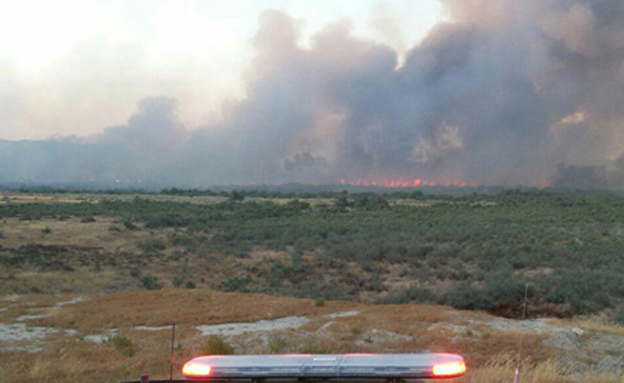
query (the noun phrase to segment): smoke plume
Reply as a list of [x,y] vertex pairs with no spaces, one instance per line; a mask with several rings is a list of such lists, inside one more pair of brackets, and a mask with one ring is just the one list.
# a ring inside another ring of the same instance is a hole
[[125,125],[108,128],[102,133],[85,139],[69,138],[44,141],[0,142],[0,181],[28,180],[38,182],[144,182],[194,187],[233,183],[336,182],[342,179],[429,179],[441,182],[465,181],[479,184],[589,186],[624,187],[624,60],[624,2],[617,0],[442,0],[452,19],[437,25],[421,43],[407,50],[401,66],[395,49],[353,36],[349,20],[339,20],[315,34],[307,47],[303,47],[299,22],[279,11],[269,10],[260,15],[260,26],[252,42],[256,55],[246,74],[246,99],[228,106],[220,123],[193,130],[179,122],[176,101],[166,97],[146,98]]

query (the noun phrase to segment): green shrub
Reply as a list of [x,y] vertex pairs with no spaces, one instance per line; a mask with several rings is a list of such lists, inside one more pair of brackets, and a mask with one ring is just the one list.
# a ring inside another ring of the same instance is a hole
[[194,289],[196,288],[196,284],[195,283],[191,281],[187,281],[184,286],[185,286],[186,289]]
[[122,223],[126,229],[131,230],[135,230],[139,228],[131,221],[132,220],[126,219],[122,221]]
[[188,235],[181,233],[174,233],[169,236],[169,239],[170,243],[174,246],[186,246],[188,247],[192,245],[194,241],[192,237]]
[[611,295],[615,294],[618,295],[622,293],[622,281],[621,276],[618,272],[589,270],[577,271],[559,270],[554,273],[543,280],[542,284],[547,285],[550,291],[546,298],[550,302],[567,304],[571,313],[576,314],[595,312],[605,308],[612,307],[612,302]]
[[390,209],[390,205],[384,196],[379,194],[372,194],[364,193],[356,196],[353,206],[357,208],[370,211],[375,210],[386,210]]
[[234,354],[234,347],[230,344],[222,337],[218,335],[210,335],[202,347],[202,353],[209,355],[230,355]]
[[282,352],[286,344],[286,342],[283,338],[276,336],[278,337],[271,337],[269,340],[268,345],[269,353],[274,354],[278,354]]
[[172,283],[175,288],[177,288],[181,287],[184,282],[183,278],[179,277],[175,277],[172,279]]
[[489,302],[485,301],[481,290],[468,281],[465,281],[454,284],[447,292],[443,302],[457,309],[467,309],[474,310],[489,305]]
[[411,198],[414,199],[422,199],[424,197],[424,193],[422,191],[418,190],[413,192],[412,191]]
[[[435,301],[461,308],[479,308],[509,315],[518,315],[525,283],[531,283],[532,302],[537,306],[552,308],[557,314],[594,313],[624,302],[624,284],[622,278],[624,243],[620,234],[624,215],[624,197],[602,192],[505,190],[494,188],[485,193],[454,190],[454,195],[439,194],[441,189],[426,189],[427,195],[413,194],[412,190],[388,193],[293,192],[258,190],[247,190],[239,194],[252,198],[293,198],[286,204],[260,202],[197,204],[175,201],[153,201],[148,197],[129,200],[102,198],[101,203],[0,204],[0,219],[14,218],[24,220],[55,219],[61,217],[104,217],[118,222],[111,230],[124,230],[123,220],[153,228],[177,228],[167,238],[166,246],[180,246],[167,262],[200,256],[218,258],[221,253],[243,258],[255,250],[290,254],[290,262],[251,266],[245,272],[222,283],[221,288],[231,291],[260,291],[308,298],[355,299],[363,293],[379,297],[385,289],[384,281],[395,269],[404,281],[419,286],[448,286],[448,290],[436,290]],[[26,263],[45,270],[62,270],[69,263],[94,267],[95,259],[110,257],[105,254],[92,254],[76,259],[82,251],[67,247],[52,251],[48,248],[0,249],[0,262],[11,270]],[[114,257],[97,261],[103,268],[114,262],[143,270],[164,245],[149,242],[142,245],[146,252],[139,257]],[[425,290],[407,289],[387,298],[385,302],[425,302],[434,300]],[[231,193],[193,190],[170,190],[174,195],[214,195],[227,198]],[[324,198],[336,201],[332,206],[308,206],[305,198]],[[424,203],[416,205],[408,201],[415,198]],[[403,202],[390,205],[388,201],[397,199]]]
[[148,290],[159,290],[163,288],[162,284],[159,281],[157,277],[153,276],[149,273],[148,275],[140,279],[140,282],[143,287]]
[[117,334],[104,338],[103,339],[103,343],[113,346],[117,351],[123,355],[128,356],[133,356],[135,352],[134,346],[132,342],[129,338],[122,335]]
[[232,190],[228,198],[229,201],[236,201],[240,202],[244,201],[245,198],[245,194],[243,192],[239,192],[236,190]]
[[222,283],[220,287],[224,290],[230,292],[249,292],[248,286],[251,281],[248,277],[244,278],[236,277],[232,277]]
[[299,351],[302,354],[327,354],[331,353],[329,349],[315,341],[304,344]]
[[618,324],[620,325],[624,325],[624,304],[620,304],[622,305],[617,306],[614,313],[613,317],[613,321]]
[[325,306],[325,299],[323,298],[316,298],[314,302],[316,307],[321,307]]
[[351,328],[350,331],[353,335],[359,335],[363,332],[361,328],[356,326]]
[[405,289],[394,295],[392,295],[384,299],[379,300],[375,303],[394,304],[417,303],[433,303],[437,301],[437,298],[434,293],[430,290],[426,288],[418,286],[412,286]]
[[242,259],[246,259],[250,258],[250,256],[247,252],[243,251],[240,251],[235,254],[236,257]]
[[348,199],[346,196],[340,196],[339,199],[338,197],[334,203],[334,206],[343,209],[352,206],[352,204]]
[[96,222],[96,220],[94,216],[92,215],[88,215],[90,216],[85,216],[80,219],[81,223],[89,223]]
[[160,239],[149,239],[151,240],[141,241],[138,243],[138,247],[145,252],[152,252],[165,250],[167,246],[166,245],[164,241]]

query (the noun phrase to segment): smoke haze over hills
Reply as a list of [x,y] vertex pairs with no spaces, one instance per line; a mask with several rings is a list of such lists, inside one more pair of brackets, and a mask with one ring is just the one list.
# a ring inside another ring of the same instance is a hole
[[[198,128],[185,126],[179,117],[177,101],[165,95],[143,99],[127,122],[87,137],[73,137],[34,141],[0,141],[0,182],[77,183],[125,180],[194,187],[231,183],[336,182],[343,180],[429,179],[438,182],[467,182],[480,184],[624,187],[624,8],[622,0],[443,0],[452,20],[438,24],[420,44],[406,50],[403,63],[393,48],[353,36],[349,20],[337,20],[313,36],[309,47],[301,47],[301,23],[280,11],[268,10],[260,15],[260,26],[252,42],[256,55],[246,74],[246,99],[226,105],[219,122]],[[386,17],[379,21],[387,31],[395,32]]]

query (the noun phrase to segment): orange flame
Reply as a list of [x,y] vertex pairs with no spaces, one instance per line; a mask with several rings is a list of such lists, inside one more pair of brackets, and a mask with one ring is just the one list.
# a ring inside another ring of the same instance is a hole
[[416,178],[418,179],[387,179],[376,181],[360,178],[361,179],[354,180],[340,179],[340,185],[357,186],[362,186],[366,187],[371,186],[378,186],[388,188],[407,188],[423,186],[438,186],[442,185],[448,187],[452,186],[457,187],[477,187],[475,183],[471,182],[452,180],[454,181],[443,181],[424,179]]

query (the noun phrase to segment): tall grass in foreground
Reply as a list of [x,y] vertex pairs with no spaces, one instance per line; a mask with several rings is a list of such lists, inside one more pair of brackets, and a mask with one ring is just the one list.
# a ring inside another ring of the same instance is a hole
[[[0,372],[5,368],[5,374],[0,375],[0,383],[33,383],[38,382],[61,383],[87,381],[97,383],[110,383],[121,380],[137,378],[140,373],[149,372],[152,378],[162,378],[168,374],[167,360],[152,352],[148,352],[143,355],[120,358],[117,352],[107,347],[99,347],[94,354],[76,351],[55,356],[53,352],[46,352],[38,355],[25,353],[18,358],[10,357],[4,361],[6,365],[0,367]],[[534,363],[529,360],[524,363],[521,376],[521,383],[624,383],[624,376],[587,372],[583,374],[573,373],[572,369],[553,359],[552,359]],[[484,365],[471,368],[465,377],[450,381],[458,383],[513,383],[515,364],[514,355],[499,355]],[[184,355],[179,362],[190,357],[190,355]],[[179,371],[180,365],[174,370]]]
[[[550,359],[539,363],[533,363],[529,360],[524,362],[521,368],[521,376],[520,381],[524,383],[571,383],[575,382],[584,383],[624,383],[624,375],[618,376],[614,374],[604,373],[599,373],[591,371],[585,372],[580,378],[578,375],[574,376],[571,368],[554,359]],[[513,382],[516,363],[515,355],[499,355],[491,360],[483,366],[471,370],[469,366],[469,374],[459,381],[469,383],[509,383]]]
[[[516,358],[512,355],[499,355],[491,360],[483,366],[473,369],[467,376],[464,381],[478,383],[509,383],[513,382],[516,365]],[[534,364],[529,361],[524,363],[521,370],[521,381],[525,383],[565,383],[573,381],[567,377],[569,371],[555,360],[548,360],[543,362]]]

